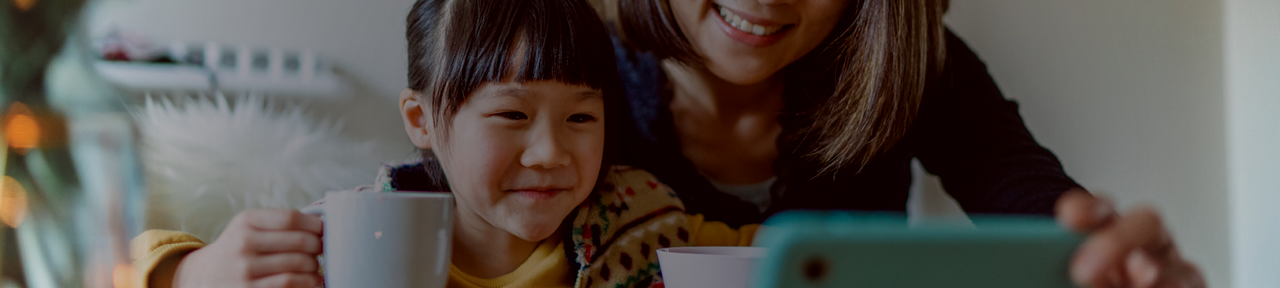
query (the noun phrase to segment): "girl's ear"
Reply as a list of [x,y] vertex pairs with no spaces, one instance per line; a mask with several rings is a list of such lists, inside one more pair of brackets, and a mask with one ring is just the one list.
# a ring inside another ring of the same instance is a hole
[[406,131],[410,139],[416,147],[423,149],[431,149],[432,139],[433,133],[431,133],[432,126],[424,110],[425,106],[419,100],[416,96],[416,91],[406,88],[401,93],[399,99],[399,104]]

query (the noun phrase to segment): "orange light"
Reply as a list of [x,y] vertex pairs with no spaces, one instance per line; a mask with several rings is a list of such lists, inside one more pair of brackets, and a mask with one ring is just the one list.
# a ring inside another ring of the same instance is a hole
[[5,118],[4,129],[4,134],[10,147],[15,149],[20,154],[25,154],[26,150],[38,147],[40,136],[40,130],[39,123],[36,121],[28,107],[21,103],[15,102],[8,112]]
[[28,206],[27,192],[17,180],[8,176],[4,176],[0,185],[0,221],[12,228],[16,228],[23,222]]
[[19,8],[20,10],[27,11],[34,5],[36,1],[34,0],[14,0],[14,2],[15,6]]
[[134,287],[134,284],[139,276],[130,264],[119,264],[114,268],[112,278],[114,288],[127,288]]

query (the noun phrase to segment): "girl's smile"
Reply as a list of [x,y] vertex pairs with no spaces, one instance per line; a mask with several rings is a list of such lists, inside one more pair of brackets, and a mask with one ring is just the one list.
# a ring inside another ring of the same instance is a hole
[[528,198],[532,199],[537,200],[549,199],[554,197],[558,194],[569,191],[568,189],[523,189],[521,190],[510,190],[510,192]]
[[533,200],[541,200],[550,199],[561,194],[573,192],[573,184],[560,184],[558,185],[535,185],[519,186],[516,188],[504,190],[504,192],[513,194]]

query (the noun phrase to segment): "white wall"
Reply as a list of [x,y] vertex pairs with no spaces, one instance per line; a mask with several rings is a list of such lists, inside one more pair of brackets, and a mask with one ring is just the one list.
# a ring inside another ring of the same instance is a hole
[[162,46],[172,41],[215,42],[234,46],[244,44],[253,47],[277,47],[289,49],[313,49],[356,86],[352,95],[336,98],[299,98],[290,100],[307,102],[326,116],[341,117],[346,120],[348,134],[360,137],[378,137],[400,142],[409,149],[394,101],[406,84],[406,54],[404,38],[404,22],[413,0],[370,0],[352,1],[330,0],[121,0],[100,2],[90,14],[90,35],[100,36],[115,28],[129,30],[157,39]]
[[1225,128],[1223,87],[1222,10],[1219,1],[1187,0],[1137,0],[1027,1],[953,0],[946,21],[984,60],[1005,95],[1021,103],[1021,112],[1036,138],[1060,157],[1068,173],[1087,188],[1115,199],[1122,209],[1142,202],[1160,209],[1186,257],[1201,265],[1212,287],[1226,287],[1230,282]]
[[1232,242],[1234,287],[1280,287],[1280,210],[1275,206],[1280,203],[1280,144],[1280,89],[1280,1],[1226,0],[1225,4],[1226,96],[1227,125]]

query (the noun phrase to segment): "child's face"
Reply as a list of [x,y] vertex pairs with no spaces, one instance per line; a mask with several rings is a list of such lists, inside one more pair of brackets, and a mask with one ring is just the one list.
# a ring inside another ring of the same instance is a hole
[[519,83],[509,81],[485,83],[461,105],[448,130],[447,138],[428,131],[430,144],[440,161],[458,203],[460,225],[498,228],[528,241],[539,241],[553,234],[564,218],[592,192],[601,166],[605,138],[604,103],[601,92],[586,86],[576,86],[554,81],[535,81]]

